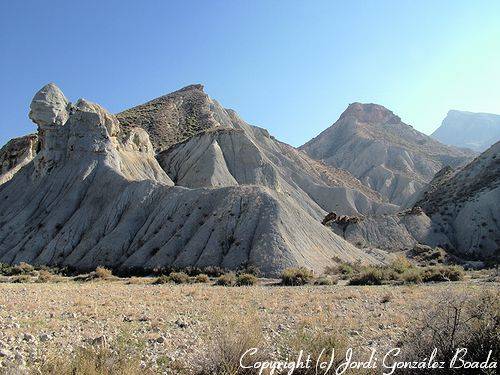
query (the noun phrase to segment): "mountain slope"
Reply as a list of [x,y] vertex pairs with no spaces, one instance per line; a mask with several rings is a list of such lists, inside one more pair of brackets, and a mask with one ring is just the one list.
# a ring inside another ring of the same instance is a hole
[[99,106],[81,99],[75,104],[70,104],[55,85],[47,85],[35,96],[30,117],[37,123],[41,147],[39,153],[9,181],[0,186],[0,262],[13,263],[25,261],[30,263],[69,266],[81,270],[92,269],[99,265],[120,269],[172,266],[221,266],[233,269],[247,265],[255,265],[266,275],[278,275],[285,267],[304,266],[319,272],[337,257],[347,261],[380,262],[372,256],[356,248],[325,227],[292,197],[264,186],[236,186],[192,189],[175,186],[157,162],[149,137],[143,129],[130,127],[121,128],[117,119]]
[[421,207],[450,239],[454,247],[458,253],[481,258],[500,252],[500,142],[497,142],[466,166],[455,170],[446,169],[437,174],[416,204]]
[[[147,114],[142,110],[132,109],[117,115],[122,123],[124,113],[134,113],[134,117],[127,117],[127,126],[134,125],[143,127],[148,131],[153,143],[165,142],[166,139],[181,139],[186,137],[182,126],[174,125],[188,123],[189,114],[204,114],[195,118],[194,124],[204,124],[194,129],[192,135],[184,140],[171,145],[157,155],[160,164],[177,185],[193,188],[204,187],[218,187],[242,185],[255,185],[267,187],[290,196],[318,220],[329,210],[344,214],[366,214],[388,212],[393,212],[398,208],[382,199],[380,195],[364,185],[347,171],[329,167],[314,160],[290,146],[276,140],[264,129],[247,124],[232,110],[224,108],[206,94],[201,85],[192,85],[165,96],[154,100],[148,103],[162,103],[154,106],[147,103],[135,108],[147,108]],[[163,119],[177,119],[165,129]],[[179,103],[182,103],[183,112],[178,112]],[[166,105],[176,100],[176,105]]]
[[458,147],[468,148],[477,152],[483,152],[492,145],[500,140],[500,115],[484,113],[477,113],[462,111],[450,110],[445,118],[439,128],[434,131],[431,136],[441,142]]
[[367,185],[389,199],[392,203],[400,205],[409,205],[418,192],[430,181],[436,172],[446,165],[457,166],[467,162],[473,156],[472,152],[444,145],[417,131],[410,126],[402,122],[400,118],[382,106],[373,104],[352,103],[333,125],[299,148],[314,158],[323,161],[329,165],[347,170]]
[[137,106],[126,110],[116,115],[121,124],[125,128],[132,127],[140,127],[146,130],[156,151],[161,151],[176,143],[180,142],[201,131],[222,126],[231,127],[231,122],[226,112],[216,101],[211,99],[204,91],[203,85],[195,84]]
[[332,218],[325,223],[344,238],[360,247],[374,247],[390,251],[410,250],[418,243],[441,247],[462,258],[476,260],[500,256],[500,142],[498,142],[467,165],[456,169],[446,167],[439,171],[423,192],[421,192],[417,202],[411,210],[389,215],[377,215],[360,219]]

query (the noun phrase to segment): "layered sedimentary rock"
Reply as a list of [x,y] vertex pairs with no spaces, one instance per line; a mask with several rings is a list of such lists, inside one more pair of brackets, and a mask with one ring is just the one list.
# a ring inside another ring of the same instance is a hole
[[119,121],[100,106],[82,99],[70,104],[56,86],[45,86],[35,97],[30,116],[39,125],[40,152],[7,182],[0,186],[0,262],[45,264],[74,267],[81,270],[94,268],[99,265],[121,269],[169,266],[205,266],[214,265],[235,269],[247,264],[257,267],[266,275],[277,275],[284,267],[303,266],[319,271],[339,258],[348,261],[379,262],[376,258],[356,248],[324,226],[316,218],[313,209],[308,209],[292,195],[266,185],[242,185],[194,188],[176,186],[155,159],[154,149],[145,130],[131,126],[121,127]]
[[445,118],[439,128],[434,131],[431,136],[444,144],[452,145],[457,147],[468,148],[477,152],[483,152],[492,145],[500,140],[500,115],[485,113],[478,113],[454,110],[450,110]]
[[332,166],[348,170],[365,184],[378,192],[395,204],[403,206],[411,205],[417,195],[441,168],[447,165],[454,167],[464,164],[473,157],[473,153],[468,151],[446,146],[414,129],[400,120],[395,114],[382,106],[374,104],[352,103],[334,124],[300,148],[312,157]]

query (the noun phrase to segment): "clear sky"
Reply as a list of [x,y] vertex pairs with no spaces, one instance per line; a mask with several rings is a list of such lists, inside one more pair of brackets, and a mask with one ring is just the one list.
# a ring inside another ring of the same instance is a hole
[[203,83],[207,93],[227,107],[235,109],[247,122],[267,128],[279,139],[297,147],[333,123],[349,103],[356,101],[379,103],[389,108],[419,130],[429,134],[439,125],[449,109],[500,113],[500,1],[271,1],[204,0],[152,1],[103,0],[57,1],[16,1],[0,0],[0,145],[12,137],[36,131],[27,116],[30,99],[40,87],[49,82],[55,82],[72,102],[81,97],[100,103],[111,112],[117,112],[193,83]]

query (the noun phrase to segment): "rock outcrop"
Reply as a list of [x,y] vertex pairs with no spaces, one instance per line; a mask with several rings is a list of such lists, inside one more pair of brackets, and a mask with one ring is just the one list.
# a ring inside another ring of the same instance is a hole
[[396,214],[384,215],[374,215],[356,221],[339,219],[329,221],[325,224],[330,226],[335,232],[350,242],[361,248],[376,248],[385,250],[391,252],[412,250],[416,244],[424,244],[446,248],[450,248],[451,244],[449,238],[439,230],[439,226],[433,222],[425,213],[413,210],[407,210]]
[[444,144],[452,145],[457,147],[468,148],[477,152],[483,152],[492,145],[500,140],[500,115],[485,113],[477,113],[462,111],[450,110],[445,118],[439,128],[434,131],[431,136]]
[[444,145],[403,123],[400,118],[382,106],[373,104],[352,103],[334,124],[300,148],[313,158],[320,160],[331,166],[344,169],[350,172],[365,184],[389,199],[390,203],[410,207],[416,196],[442,167],[448,165],[455,167],[464,164],[474,156],[472,152]]
[[38,136],[35,134],[31,134],[10,140],[7,144],[0,149],[0,185],[6,182],[12,178],[12,176],[35,157],[38,147]]
[[417,203],[431,218],[434,223],[439,226],[439,230],[447,235],[456,254],[462,256],[481,259],[500,254],[500,143],[499,141],[464,167],[453,170],[448,168],[438,173],[425,191],[421,195]]
[[[175,185],[158,163],[146,131],[128,125],[122,128],[117,118],[96,104],[81,99],[74,104],[64,105],[62,92],[55,101],[39,99],[52,96],[45,89],[36,99],[30,117],[37,121],[41,148],[37,155],[14,175],[11,180],[0,186],[0,262],[44,264],[73,267],[80,270],[92,269],[99,265],[120,269],[172,266],[206,266],[215,265],[233,269],[246,265],[258,267],[266,275],[277,275],[282,269],[292,266],[304,266],[319,272],[337,259],[378,263],[379,259],[356,248],[327,228],[294,197],[281,190],[264,185],[259,186],[238,184],[233,186],[190,188]],[[53,93],[61,91],[51,87]]]

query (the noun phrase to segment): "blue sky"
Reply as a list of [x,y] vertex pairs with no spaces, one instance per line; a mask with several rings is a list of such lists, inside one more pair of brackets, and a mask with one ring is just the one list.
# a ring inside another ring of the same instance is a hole
[[36,131],[27,116],[29,104],[34,93],[47,82],[55,82],[72,102],[81,97],[97,102],[112,112],[117,112],[193,83],[203,83],[207,93],[227,107],[237,110],[247,122],[267,128],[276,137],[295,146],[302,144],[333,123],[348,104],[355,101],[379,103],[389,108],[420,131],[431,133],[450,109],[500,113],[500,1],[235,1],[103,1],[1,1],[0,5],[0,82],[3,89],[0,93],[0,145],[12,137]]

